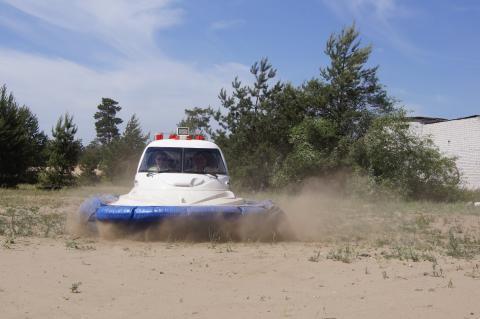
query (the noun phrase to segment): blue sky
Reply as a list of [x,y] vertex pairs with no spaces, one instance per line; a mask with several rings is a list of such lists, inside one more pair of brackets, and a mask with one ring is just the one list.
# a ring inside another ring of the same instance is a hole
[[218,105],[217,94],[222,87],[228,87],[236,74],[248,81],[248,68],[254,61],[266,56],[278,70],[278,78],[298,84],[319,74],[319,68],[329,63],[322,51],[328,36],[354,21],[361,33],[362,43],[374,45],[370,65],[380,65],[379,76],[389,93],[414,114],[450,118],[480,114],[480,104],[476,95],[480,85],[480,0],[447,1],[353,0],[306,0],[302,1],[244,0],[136,0],[0,0],[0,84],[5,83],[20,103],[28,105],[39,118],[42,129],[49,132],[59,115],[65,112],[73,114],[79,127],[79,137],[86,142],[95,137],[93,115],[102,96],[117,99],[123,108],[119,115],[126,120],[136,112],[146,132],[170,131],[181,118],[186,107]]

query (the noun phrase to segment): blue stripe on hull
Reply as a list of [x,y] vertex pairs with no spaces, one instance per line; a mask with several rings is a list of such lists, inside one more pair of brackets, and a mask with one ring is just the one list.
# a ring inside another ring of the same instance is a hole
[[222,215],[226,217],[240,216],[248,214],[260,214],[269,210],[274,205],[269,200],[255,204],[238,206],[124,206],[104,205],[97,208],[95,216],[97,220],[106,221],[149,221],[160,220],[165,218],[181,216],[213,216]]
[[107,206],[102,206],[97,209],[96,214],[96,218],[100,220],[108,220],[106,219],[115,220],[131,220],[134,214],[135,207],[127,206],[111,206],[105,205]]

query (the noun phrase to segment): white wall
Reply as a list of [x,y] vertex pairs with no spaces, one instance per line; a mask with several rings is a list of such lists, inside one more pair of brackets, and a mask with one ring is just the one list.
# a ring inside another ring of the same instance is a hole
[[423,124],[415,122],[411,122],[411,130],[420,136],[429,136],[432,140],[445,155],[457,157],[457,165],[463,176],[463,182],[466,187],[472,189],[480,188],[480,117],[442,122],[430,124]]

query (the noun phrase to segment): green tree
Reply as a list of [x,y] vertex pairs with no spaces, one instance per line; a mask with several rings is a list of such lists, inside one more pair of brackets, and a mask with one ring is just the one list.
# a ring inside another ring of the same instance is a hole
[[272,180],[272,184],[277,187],[281,187],[301,182],[306,178],[313,176],[321,176],[336,170],[344,163],[343,148],[339,147],[342,137],[338,134],[336,126],[329,120],[322,118],[307,118],[301,123],[291,129],[289,141],[293,146],[291,151],[275,172]]
[[29,181],[33,182],[36,178],[36,170],[45,164],[44,151],[47,139],[46,135],[39,130],[37,117],[25,106],[19,107],[12,93],[7,93],[7,89],[5,85],[0,88],[0,186],[12,187],[21,182]]
[[[233,181],[239,186],[252,189],[268,188],[274,165],[279,160],[281,147],[276,147],[289,142],[276,134],[282,132],[282,126],[290,113],[279,111],[279,105],[281,101],[283,106],[289,109],[299,105],[294,103],[289,104],[290,100],[282,101],[288,95],[282,95],[283,90],[287,91],[286,87],[279,82],[271,83],[276,75],[276,71],[266,58],[253,64],[250,70],[255,79],[253,85],[244,85],[236,77],[232,84],[233,91],[231,95],[227,94],[226,90],[222,89],[219,96],[223,111],[215,112],[214,117],[220,127],[213,135],[215,142],[221,146],[228,161]],[[295,95],[296,91],[289,86],[289,93]],[[279,120],[281,116],[285,120]]]
[[332,34],[326,44],[325,54],[330,58],[330,65],[320,69],[321,80],[325,82],[324,93],[324,98],[318,106],[313,109],[315,115],[326,118],[336,125],[338,134],[356,139],[362,136],[367,130],[372,119],[379,115],[391,112],[394,108],[393,100],[387,94],[384,88],[379,82],[377,75],[378,67],[366,67],[372,50],[372,46],[360,47],[359,34],[354,25],[343,29],[339,34]]
[[116,117],[117,112],[118,112],[122,109],[115,100],[108,98],[102,98],[102,103],[97,106],[98,110],[94,115],[97,138],[101,144],[106,145],[111,143],[112,141],[120,136],[118,126],[124,121],[121,119]]
[[140,124],[135,114],[134,114],[127,123],[126,127],[121,137],[115,140],[103,148],[103,157],[101,165],[102,170],[107,178],[110,180],[131,180],[135,174],[139,159],[146,145],[150,135],[142,132]]
[[139,156],[143,151],[149,138],[150,133],[144,134],[142,131],[141,126],[137,117],[134,113],[129,120],[122,135],[122,141],[125,145],[128,150],[130,150],[132,156],[138,160]]
[[73,174],[73,171],[78,162],[82,146],[80,140],[74,138],[77,131],[77,127],[73,122],[73,117],[66,114],[64,116],[59,118],[55,127],[52,131],[52,139],[49,143],[48,148],[48,155],[47,168],[42,174],[40,178],[40,183],[42,187],[49,188],[60,188],[66,186],[72,186],[75,182],[75,178]]
[[79,161],[80,168],[82,172],[80,176],[80,183],[86,185],[93,184],[99,181],[101,179],[97,173],[102,159],[102,149],[98,142],[99,141],[93,141],[82,150],[81,155]]
[[[231,95],[223,88],[219,95],[221,108],[214,112],[211,108],[186,110],[187,117],[182,123],[192,122],[209,129],[218,125],[217,129],[211,133],[212,138],[223,150],[229,165],[233,183],[250,189],[259,189],[273,185],[280,187],[303,182],[309,177],[321,176],[326,177],[342,175],[339,185],[360,173],[375,185],[377,190],[384,188],[394,189],[407,198],[452,199],[459,194],[459,175],[453,159],[443,157],[429,140],[420,139],[411,135],[403,114],[377,77],[378,67],[368,67],[368,60],[372,50],[371,46],[361,47],[358,30],[353,25],[344,29],[338,34],[332,34],[326,44],[325,52],[331,62],[325,67],[320,68],[320,77],[311,79],[296,87],[289,83],[273,82],[277,72],[265,58],[254,64],[250,70],[255,79],[252,85],[243,85],[236,77],[233,82]],[[213,119],[217,125],[210,125]]]
[[325,52],[331,63],[326,67],[320,69],[320,78],[310,80],[301,87],[305,110],[305,117],[302,123],[292,126],[289,132],[289,140],[293,146],[291,151],[275,172],[273,181],[276,186],[284,186],[291,183],[302,182],[306,177],[333,174],[339,170],[346,171],[353,169],[354,161],[351,157],[351,152],[358,139],[365,135],[369,127],[374,119],[390,114],[396,110],[393,99],[388,96],[384,88],[379,82],[377,75],[378,67],[367,68],[368,59],[371,53],[371,46],[361,47],[358,38],[359,34],[353,25],[344,29],[338,34],[332,34],[327,42]]
[[189,127],[191,134],[201,134],[208,137],[212,135],[213,131],[210,124],[212,117],[215,113],[212,108],[203,108],[195,107],[192,109],[185,109],[185,117],[176,125],[179,127]]
[[19,115],[22,122],[28,138],[27,137],[28,142],[27,151],[24,157],[28,162],[28,168],[22,178],[22,182],[35,183],[37,182],[37,174],[46,164],[48,154],[47,153],[47,147],[48,139],[45,133],[39,129],[38,120],[28,107],[22,106],[19,110]]

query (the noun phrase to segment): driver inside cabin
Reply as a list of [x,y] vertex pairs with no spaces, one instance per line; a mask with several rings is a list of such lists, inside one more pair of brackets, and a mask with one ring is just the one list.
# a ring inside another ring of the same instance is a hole
[[213,162],[210,153],[202,151],[195,153],[192,158],[192,169],[194,172],[201,173],[208,173],[212,171],[213,169],[212,164]]
[[154,165],[149,168],[149,171],[154,171],[158,172],[167,171],[171,168],[169,156],[164,152],[160,151],[161,152],[157,152],[154,156]]
[[205,170],[207,165],[207,159],[203,153],[201,152],[196,152],[192,158],[193,167],[193,171],[198,172],[202,172],[202,174]]

